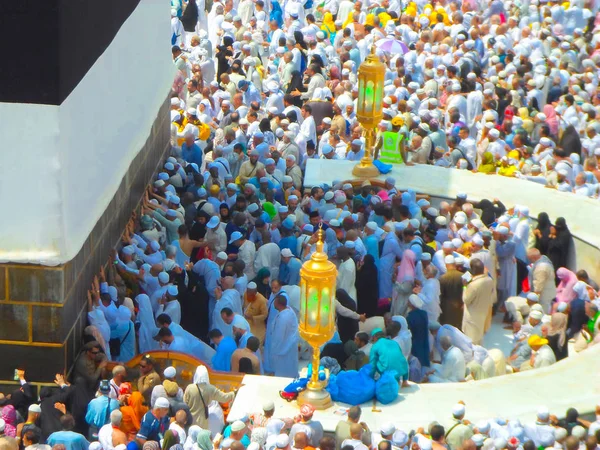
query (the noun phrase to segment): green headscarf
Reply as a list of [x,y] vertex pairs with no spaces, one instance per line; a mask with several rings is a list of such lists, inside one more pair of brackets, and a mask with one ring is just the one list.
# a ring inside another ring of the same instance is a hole
[[197,433],[197,443],[200,449],[201,450],[212,450],[213,448],[213,444],[211,438],[211,432],[208,430],[203,429]]
[[164,435],[162,447],[162,450],[168,450],[173,446],[179,443],[179,439],[178,435],[171,430],[167,430]]
[[263,206],[263,210],[268,214],[271,219],[271,220],[277,215],[277,211],[274,205],[270,202],[264,202],[262,206]]
[[485,152],[482,156],[482,162],[479,168],[478,167],[478,172],[482,173],[486,173],[488,174],[497,172],[496,171],[496,167],[494,161],[494,155],[490,152]]

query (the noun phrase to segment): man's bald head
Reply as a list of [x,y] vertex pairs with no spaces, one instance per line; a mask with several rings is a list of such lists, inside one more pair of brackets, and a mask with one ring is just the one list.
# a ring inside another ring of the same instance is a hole
[[363,430],[362,425],[357,423],[350,425],[350,434],[353,439],[359,440],[362,438]]
[[305,432],[299,432],[294,435],[294,448],[299,449],[303,449],[309,445],[309,441],[308,436]]
[[223,290],[232,289],[234,285],[235,281],[233,277],[229,276],[225,277],[224,277],[221,282],[222,288]]

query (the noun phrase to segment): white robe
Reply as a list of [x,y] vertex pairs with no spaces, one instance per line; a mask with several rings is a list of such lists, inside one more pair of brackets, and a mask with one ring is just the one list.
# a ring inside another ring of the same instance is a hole
[[227,289],[222,293],[222,297],[217,302],[212,315],[212,327],[220,330],[224,337],[234,337],[233,334],[232,325],[225,323],[221,316],[221,310],[225,308],[230,308],[235,313],[243,315],[240,296],[236,289]]
[[269,348],[268,353],[270,359],[269,366],[273,371],[275,376],[294,378],[298,376],[298,342],[299,338],[298,329],[298,321],[296,315],[292,309],[288,307],[277,313],[273,320],[274,320],[273,326],[266,338],[266,345]]
[[271,279],[278,279],[279,267],[281,260],[281,251],[279,247],[276,243],[271,242],[261,246],[256,253],[256,257],[254,263],[254,269],[257,274],[260,269],[265,267],[269,269]]
[[138,336],[139,349],[140,353],[145,353],[154,350],[158,348],[158,344],[153,338],[159,331],[157,327],[151,305],[148,296],[144,294],[140,294],[135,298],[138,303],[139,311],[137,315],[137,320],[141,325],[139,329]]
[[424,281],[422,290],[419,297],[424,301],[424,305],[421,309],[427,312],[429,322],[433,321],[437,322],[440,315],[441,315],[440,298],[441,293],[439,280],[436,278],[431,278]]
[[459,348],[452,346],[443,355],[441,364],[433,364],[435,373],[429,377],[430,382],[435,383],[458,382],[463,381],[465,377],[466,366],[464,356],[462,352]]
[[357,300],[357,294],[355,285],[356,273],[356,267],[354,262],[350,257],[348,260],[340,264],[337,277],[336,288],[345,290],[350,297],[356,302]]
[[[169,328],[177,340],[181,340],[182,342],[186,342],[186,347],[183,351],[184,353],[188,353],[203,361],[206,365],[210,365],[212,358],[216,352],[213,348],[190,333],[177,324],[171,322]],[[174,350],[176,349],[170,348]]]

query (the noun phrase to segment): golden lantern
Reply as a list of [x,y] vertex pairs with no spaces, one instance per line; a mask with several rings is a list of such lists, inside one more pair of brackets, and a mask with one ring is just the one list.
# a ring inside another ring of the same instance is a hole
[[320,347],[331,339],[335,330],[335,297],[337,270],[336,266],[329,260],[323,249],[323,230],[319,228],[316,249],[309,260],[304,263],[300,271],[301,280],[300,284],[301,290],[299,326],[299,335],[313,348],[312,369],[311,378],[307,385],[307,389],[300,393],[297,400],[299,405],[310,404],[316,409],[326,409],[331,406],[331,397],[325,389],[327,381],[319,381]]
[[381,121],[383,116],[382,109],[383,89],[385,84],[385,78],[386,68],[375,53],[375,48],[373,45],[371,52],[360,66],[358,70],[358,82],[357,119],[363,129],[363,135],[365,138],[365,151],[364,156],[358,164],[353,168],[353,175],[360,177],[365,177],[369,178],[379,176],[379,171],[373,164],[373,159],[371,154],[375,138],[375,130]]

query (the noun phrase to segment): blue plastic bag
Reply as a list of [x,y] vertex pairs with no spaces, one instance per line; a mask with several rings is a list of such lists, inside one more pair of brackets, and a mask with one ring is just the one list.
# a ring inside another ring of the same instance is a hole
[[393,402],[398,396],[399,392],[399,384],[396,378],[397,372],[394,370],[389,370],[384,372],[376,383],[375,390],[375,394],[378,402],[382,404],[389,404]]
[[393,165],[384,163],[379,160],[373,160],[373,165],[378,169],[381,174],[385,174],[389,173],[392,169]]
[[337,384],[337,376],[334,374],[330,374],[328,381],[328,385],[327,385],[326,389],[329,393],[334,401],[336,400],[339,394],[339,390]]
[[330,391],[333,400],[354,405],[358,405],[372,400],[375,395],[375,382],[371,376],[371,365],[365,365],[358,371],[341,371],[336,377],[336,383],[338,392],[336,396]]

